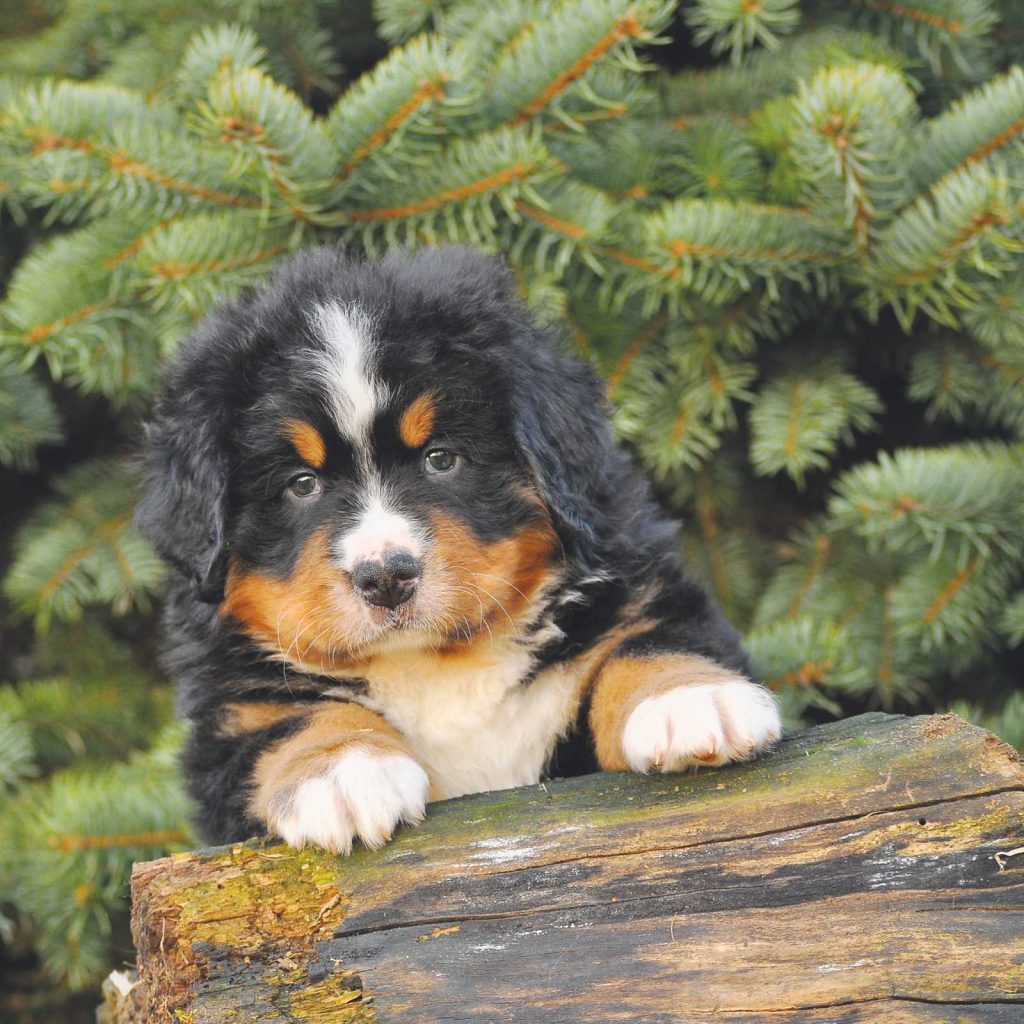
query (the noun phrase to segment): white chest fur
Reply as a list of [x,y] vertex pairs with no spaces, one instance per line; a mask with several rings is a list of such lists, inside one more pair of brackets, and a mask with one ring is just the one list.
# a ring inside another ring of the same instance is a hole
[[526,685],[522,681],[531,668],[531,653],[507,642],[478,646],[470,656],[437,658],[420,652],[379,657],[365,674],[370,690],[362,702],[380,713],[402,733],[430,778],[430,799],[435,800],[471,793],[537,783],[555,743],[574,719],[577,701],[576,673],[557,668],[547,670]]

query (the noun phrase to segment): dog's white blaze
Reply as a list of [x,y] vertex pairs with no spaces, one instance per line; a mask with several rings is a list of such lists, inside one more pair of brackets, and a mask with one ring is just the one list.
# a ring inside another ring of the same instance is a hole
[[338,565],[347,572],[352,572],[358,563],[365,560],[379,560],[387,548],[405,549],[415,558],[422,557],[424,544],[421,530],[413,521],[391,508],[387,493],[375,476],[371,478],[366,493],[362,512],[354,527],[341,535],[336,545],[336,556]]
[[365,458],[370,443],[370,432],[374,419],[389,399],[388,387],[374,374],[374,323],[372,317],[354,303],[344,306],[337,303],[316,307],[311,317],[315,331],[327,348],[319,357],[319,378],[324,388],[328,410],[342,436],[347,438]]
[[576,674],[552,667],[527,684],[522,682],[532,667],[533,655],[512,640],[479,644],[478,656],[464,660],[439,658],[423,651],[398,652],[375,659],[366,675],[370,694],[362,701],[385,716],[404,736],[417,760],[428,769],[431,801],[477,792],[538,783],[556,742],[574,719],[578,699]]

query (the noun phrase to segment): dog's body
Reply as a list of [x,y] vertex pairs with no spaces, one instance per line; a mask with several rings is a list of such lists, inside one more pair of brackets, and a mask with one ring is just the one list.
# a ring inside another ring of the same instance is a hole
[[181,710],[194,723],[185,765],[206,839],[225,842],[268,830],[293,842],[347,851],[355,837],[377,846],[400,821],[419,820],[426,801],[594,770],[664,770],[748,758],[779,737],[779,718],[770,694],[746,680],[747,662],[735,633],[679,562],[674,529],[650,503],[644,483],[610,438],[599,383],[587,367],[559,356],[513,297],[510,276],[495,262],[458,247],[360,264],[328,249],[305,253],[280,270],[268,285],[210,316],[185,346],[149,434],[147,491],[138,516],[143,529],[176,568],[168,600],[169,662],[178,683]]

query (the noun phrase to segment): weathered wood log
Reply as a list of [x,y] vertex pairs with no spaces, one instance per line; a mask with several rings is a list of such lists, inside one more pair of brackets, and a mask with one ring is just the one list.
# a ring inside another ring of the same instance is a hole
[[139,1021],[199,1024],[315,1022],[677,1022],[1001,1022],[1024,1022],[1024,859],[994,856],[1024,844],[1024,769],[1013,749],[954,716],[907,718],[868,715],[791,736],[760,762],[692,775],[652,776],[599,775],[435,804],[421,828],[403,830],[387,848],[343,858],[254,842],[137,864],[131,884],[140,981],[134,993]]

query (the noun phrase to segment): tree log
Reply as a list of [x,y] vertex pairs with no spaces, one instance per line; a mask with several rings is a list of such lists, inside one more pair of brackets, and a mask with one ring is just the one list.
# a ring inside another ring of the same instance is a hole
[[424,825],[402,831],[382,851],[357,850],[349,859],[255,841],[137,864],[131,882],[140,981],[134,992],[138,1021],[181,1024],[353,1024],[357,1022],[702,1022],[1006,1022],[1024,1021],[1024,856],[1000,856],[1024,845],[1024,769],[1012,747],[952,715],[903,718],[872,714],[794,734],[760,762],[695,774],[636,776],[603,774],[432,804]]

